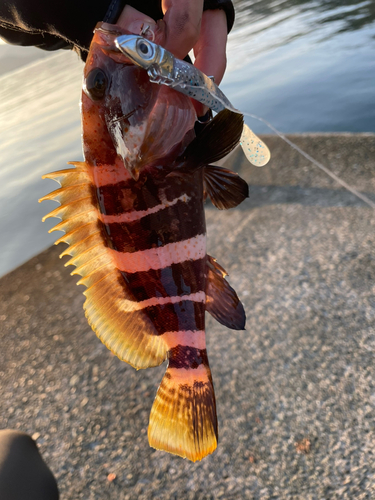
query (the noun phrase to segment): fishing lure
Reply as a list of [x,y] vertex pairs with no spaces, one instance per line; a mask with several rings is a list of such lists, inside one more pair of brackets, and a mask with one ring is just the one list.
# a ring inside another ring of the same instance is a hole
[[[122,35],[115,39],[115,46],[134,63],[146,70],[151,82],[170,87],[200,102],[216,112],[226,109],[232,112],[242,114],[230,102],[214,81],[194,66],[182,60],[175,58],[172,53],[168,51],[161,46],[139,35]],[[249,162],[259,167],[266,165],[271,156],[268,148],[261,139],[254,134],[245,123],[240,140],[244,153]]]

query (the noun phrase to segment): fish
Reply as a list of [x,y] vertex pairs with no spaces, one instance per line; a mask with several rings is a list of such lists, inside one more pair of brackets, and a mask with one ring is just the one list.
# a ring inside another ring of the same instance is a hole
[[[168,86],[192,98],[205,105],[215,112],[219,112],[225,109],[241,114],[231,103],[215,82],[213,77],[209,77],[194,66],[185,61],[175,58],[173,54],[161,46],[139,35],[122,35],[115,39],[115,46],[135,63],[146,70],[151,82]],[[272,156],[266,144],[244,123],[240,143],[244,154],[249,162],[256,166],[261,167],[267,164]]]
[[[61,187],[39,200],[55,200],[61,205],[43,218],[56,217],[62,220],[51,231],[64,231],[56,242],[69,244],[60,256],[71,256],[65,265],[75,265],[72,275],[82,276],[78,282],[86,287],[84,309],[88,322],[100,340],[120,359],[138,370],[158,366],[167,360],[167,366],[151,409],[147,437],[151,447],[195,461],[202,459],[217,448],[218,430],[214,388],[207,354],[205,332],[205,312],[210,313],[220,324],[239,331],[245,328],[246,317],[243,305],[226,279],[227,272],[206,250],[206,232],[204,204],[207,197],[220,210],[235,207],[248,196],[248,185],[237,173],[212,164],[228,154],[239,143],[243,127],[243,115],[224,109],[195,133],[196,112],[189,97],[171,88],[150,82],[146,71],[117,50],[115,44],[116,37],[131,34],[115,25],[100,22],[96,27],[84,71],[81,102],[83,162],[70,162],[72,167],[42,176],[57,181]],[[154,41],[163,43],[162,34]]]

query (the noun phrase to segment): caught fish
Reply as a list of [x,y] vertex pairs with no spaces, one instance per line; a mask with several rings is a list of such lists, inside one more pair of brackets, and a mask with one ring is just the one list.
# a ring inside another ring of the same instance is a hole
[[[198,101],[217,112],[227,109],[235,113],[241,113],[230,102],[214,81],[194,66],[182,60],[177,59],[168,51],[159,45],[138,35],[122,35],[115,40],[115,45],[118,49],[135,63],[147,71],[151,82],[168,86]],[[240,142],[245,155],[250,163],[260,167],[268,163],[271,155],[268,148],[261,139],[254,134],[248,126],[244,124]]]
[[77,266],[73,273],[82,276],[78,283],[86,286],[84,310],[89,323],[101,341],[120,359],[137,369],[157,366],[167,360],[168,364],[151,410],[147,437],[151,446],[196,461],[213,452],[217,446],[218,434],[214,389],[206,350],[205,331],[205,310],[229,329],[244,329],[245,313],[236,293],[225,279],[226,273],[213,257],[207,255],[204,204],[207,195],[218,209],[234,208],[248,196],[248,184],[231,170],[210,165],[231,151],[239,142],[243,127],[243,115],[224,109],[196,135],[194,129],[197,117],[189,97],[171,88],[150,82],[147,72],[115,48],[115,39],[125,33],[119,27],[101,23],[96,28],[85,67],[81,105],[84,162],[72,162],[74,167],[43,176],[60,182],[61,187],[40,200],[57,200],[61,205],[45,217],[56,217],[63,220],[52,229],[66,232],[56,243],[63,242],[69,245],[62,254],[72,256],[66,264]]

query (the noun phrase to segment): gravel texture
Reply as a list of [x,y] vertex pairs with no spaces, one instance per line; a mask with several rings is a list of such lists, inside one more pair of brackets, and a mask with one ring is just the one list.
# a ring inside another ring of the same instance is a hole
[[[208,352],[216,390],[220,438],[217,452],[196,464],[149,448],[147,440],[148,415],[165,366],[138,372],[121,362],[104,347],[88,327],[82,309],[84,287],[78,287],[57,257],[63,247],[49,249],[0,280],[1,403],[0,428],[10,427],[30,433],[36,440],[45,459],[58,481],[62,499],[305,499],[375,499],[375,369],[374,360],[375,338],[375,212],[338,186],[274,137],[267,139],[274,156],[270,165],[261,169],[244,165],[240,152],[235,152],[230,161],[251,184],[251,197],[240,208],[221,213],[209,206],[207,210],[209,251],[230,273],[229,280],[244,302],[248,317],[246,331],[232,332],[207,317]],[[375,135],[296,136],[293,140],[371,197],[374,193]]]

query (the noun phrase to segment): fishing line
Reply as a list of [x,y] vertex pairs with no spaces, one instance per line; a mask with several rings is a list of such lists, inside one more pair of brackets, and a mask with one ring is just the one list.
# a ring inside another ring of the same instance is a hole
[[[141,64],[139,57],[144,62],[143,54],[137,53],[138,58],[130,57],[139,65],[147,69],[150,80],[154,83],[162,84],[166,85],[195,99],[204,104],[213,110],[219,112],[226,108],[235,113],[241,113],[240,111],[234,108],[226,97],[214,82],[214,81],[186,62],[177,60],[165,50],[159,47],[159,51],[163,53],[169,54],[173,61],[180,66],[181,75],[173,73],[163,60],[155,61],[152,66]],[[318,161],[311,156],[290,140],[265,119],[250,113],[242,113],[244,115],[262,122],[291,147],[329,176],[335,181],[364,202],[370,207],[375,209],[375,203],[366,196],[351,186]],[[262,166],[266,164],[271,156],[266,145],[245,125],[242,134],[240,142],[245,155],[250,162],[258,166]],[[121,52],[127,56],[130,49],[126,50],[125,44],[128,36],[124,35],[116,39],[116,45]],[[193,67],[195,72],[188,80],[185,73],[189,71],[185,67],[189,67],[191,72]],[[169,77],[159,71],[160,67],[168,72]],[[146,24],[143,31],[141,31],[141,35],[145,33],[149,28]],[[202,91],[201,95],[197,94],[198,89]]]
[[279,131],[271,124],[266,120],[253,114],[249,113],[241,113],[244,115],[253,118],[262,122],[273,131],[285,142],[320,169],[333,179],[340,184],[346,189],[359,198],[372,208],[375,208],[375,203],[366,196],[352,187],[343,180],[336,175],[330,170],[322,164],[316,160],[294,143],[286,137],[283,133]]
[[[308,160],[324,172],[339,184],[341,185],[350,192],[363,201],[370,207],[375,209],[375,203],[366,196],[351,186],[335,174],[329,169],[312,157],[289,139],[281,132],[276,129],[270,122],[256,115],[239,111],[222,100],[216,93],[213,97],[225,107],[231,111],[239,113],[262,122],[269,128],[279,137]],[[199,88],[206,91],[205,87],[195,86],[194,89]]]
[[[269,128],[279,137],[290,146],[301,154],[305,158],[316,166],[347,190],[366,203],[370,207],[375,209],[375,203],[366,196],[351,186],[335,174],[329,169],[315,159],[286,137],[283,133],[277,130],[273,125],[263,118],[253,114],[241,112],[223,100],[220,95],[214,94],[210,92],[211,96],[219,102],[223,107],[228,109],[233,112],[239,113],[262,122]],[[198,85],[192,87],[192,89],[201,89],[207,92],[208,88]],[[248,159],[254,164],[250,157]],[[184,86],[188,88],[188,85]],[[245,155],[246,151],[244,151]]]

